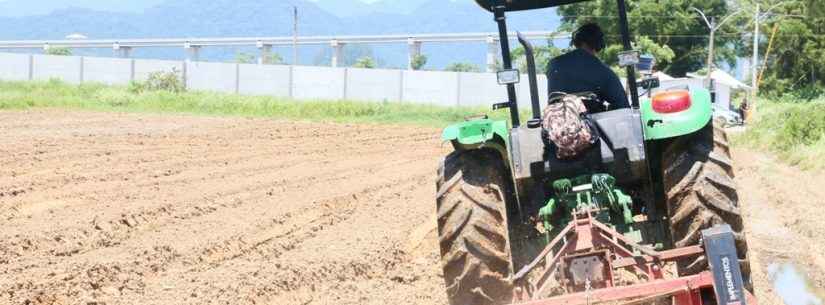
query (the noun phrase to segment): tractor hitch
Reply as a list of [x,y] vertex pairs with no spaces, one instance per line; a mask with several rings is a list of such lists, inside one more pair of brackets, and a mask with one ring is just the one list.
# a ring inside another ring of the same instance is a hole
[[[733,305],[757,304],[753,296],[744,288],[733,239],[733,233],[729,226],[719,226],[703,231],[704,245],[657,251],[648,246],[639,244],[595,219],[596,210],[585,209],[572,212],[573,219],[544,249],[534,260],[517,272],[513,278],[514,290],[513,303],[530,305],[587,304],[645,304],[672,297],[674,305],[703,305],[703,296],[715,291],[716,304]],[[677,260],[705,255],[710,263],[710,269],[697,274],[679,277],[675,273],[667,271]]]

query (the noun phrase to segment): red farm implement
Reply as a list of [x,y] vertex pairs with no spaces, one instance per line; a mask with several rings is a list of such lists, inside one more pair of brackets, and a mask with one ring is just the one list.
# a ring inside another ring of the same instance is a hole
[[[737,257],[733,243],[733,234],[727,226],[720,226],[704,231],[704,245],[656,251],[635,243],[606,225],[594,219],[591,210],[573,213],[573,221],[554,238],[538,257],[515,274],[513,281],[515,285],[513,296],[513,304],[535,305],[620,304],[647,304],[672,299],[674,305],[739,304],[757,304],[752,294],[743,288],[739,266],[735,262]],[[668,265],[679,260],[703,255],[711,260],[710,270],[694,275],[680,277],[665,271]],[[620,272],[635,277],[632,284],[622,283]]]

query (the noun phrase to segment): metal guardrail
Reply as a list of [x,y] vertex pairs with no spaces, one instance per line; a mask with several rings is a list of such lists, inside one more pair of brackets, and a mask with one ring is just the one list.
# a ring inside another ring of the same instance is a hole
[[[82,48],[110,48],[184,47],[227,46],[286,46],[293,45],[295,38],[291,37],[241,37],[219,38],[170,38],[148,39],[98,39],[76,40],[22,40],[0,41],[0,49],[40,48],[57,47]],[[330,45],[334,42],[341,44],[370,44],[393,43],[413,43],[486,42],[497,41],[499,35],[492,33],[462,33],[428,34],[371,35],[335,36],[305,36],[297,38],[297,44],[302,45]],[[521,33],[529,39],[536,39],[555,38],[560,39],[569,38],[570,34],[545,31],[533,31]],[[515,32],[510,36],[515,37]]]
[[[0,41],[0,49],[41,49],[46,50],[53,47],[72,48],[112,48],[116,57],[127,58],[131,57],[131,51],[136,48],[181,47],[185,50],[186,61],[199,61],[199,50],[204,47],[237,46],[254,46],[260,49],[259,63],[265,63],[275,46],[319,45],[327,45],[333,48],[331,66],[337,67],[343,55],[343,46],[350,44],[383,44],[406,43],[409,47],[408,68],[412,70],[414,58],[421,53],[421,47],[423,43],[450,43],[483,42],[487,44],[487,71],[491,72],[496,63],[498,38],[498,33],[445,33],[441,34],[412,34],[378,35],[328,36],[281,37],[238,37],[216,38],[170,38],[148,39],[90,39],[68,40],[30,40]],[[545,31],[530,31],[521,34],[529,40],[541,39],[568,39],[571,34]],[[508,37],[516,37],[514,32]]]

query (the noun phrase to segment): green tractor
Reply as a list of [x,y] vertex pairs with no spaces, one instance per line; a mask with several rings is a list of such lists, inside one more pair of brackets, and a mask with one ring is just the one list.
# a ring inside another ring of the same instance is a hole
[[[644,79],[637,84],[635,66],[638,56],[632,49],[624,0],[617,0],[622,38],[625,50],[621,60],[627,71],[631,108],[605,111],[586,115],[597,129],[600,139],[595,146],[573,160],[559,160],[551,151],[553,146],[542,138],[541,112],[532,47],[528,41],[518,37],[526,52],[531,93],[532,118],[521,125],[515,87],[520,73],[512,68],[508,33],[505,16],[507,12],[559,6],[588,0],[475,0],[481,7],[493,13],[499,29],[503,68],[499,73],[499,83],[507,86],[508,102],[493,105],[493,109],[510,108],[510,122],[480,116],[444,128],[442,139],[452,143],[454,151],[444,158],[438,170],[436,201],[441,258],[449,302],[454,305],[508,304],[523,299],[517,296],[539,288],[518,284],[542,261],[561,249],[542,250],[572,237],[565,234],[587,217],[592,217],[619,234],[611,238],[629,244],[631,261],[645,255],[672,261],[671,267],[681,277],[696,276],[711,269],[708,248],[701,248],[706,230],[721,225],[729,225],[740,268],[742,286],[751,292],[749,264],[728,139],[724,130],[712,118],[713,107],[710,92],[703,89],[668,93],[663,96],[639,95],[639,89],[650,91],[659,84],[656,79]],[[578,270],[571,267],[564,273],[556,274],[556,284],[563,294],[593,290],[602,274],[586,275],[587,287],[575,287]],[[593,246],[589,249],[570,250],[571,257],[600,250],[606,246]],[[610,251],[605,260],[607,264],[621,264],[620,255]],[[602,287],[619,286],[611,279],[602,281]],[[542,298],[534,295],[526,300]]]

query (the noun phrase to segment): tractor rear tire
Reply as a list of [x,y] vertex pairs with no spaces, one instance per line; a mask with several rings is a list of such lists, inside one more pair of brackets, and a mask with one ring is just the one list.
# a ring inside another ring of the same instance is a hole
[[[671,234],[675,247],[686,247],[700,244],[701,231],[717,225],[729,224],[734,232],[739,261],[745,286],[752,291],[748,250],[742,215],[739,205],[727,133],[721,128],[720,122],[715,121],[693,135],[677,139],[665,149],[663,157],[663,179],[669,217]],[[702,257],[677,261],[679,275],[693,275],[709,269],[706,257]]]
[[498,305],[511,303],[512,298],[512,285],[510,281],[513,271],[509,238],[505,196],[507,196],[505,180],[506,174],[504,165],[497,153],[487,150],[455,151],[445,158],[438,171],[437,190],[436,197],[439,240],[442,264],[449,302],[453,305]]

